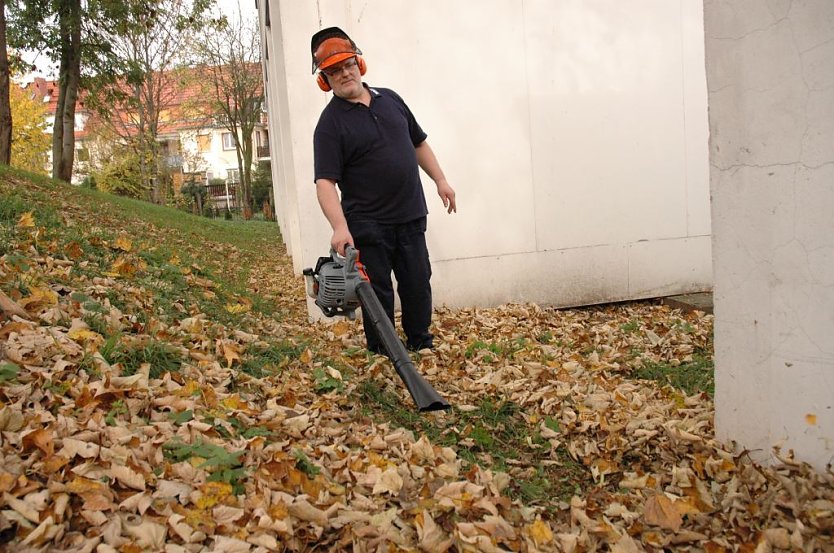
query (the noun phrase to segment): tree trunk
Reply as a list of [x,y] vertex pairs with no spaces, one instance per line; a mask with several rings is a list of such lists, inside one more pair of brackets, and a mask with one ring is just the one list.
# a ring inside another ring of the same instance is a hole
[[238,142],[237,153],[240,176],[241,193],[244,210],[248,210],[251,214],[253,210],[253,201],[251,189],[252,145],[251,132],[247,134],[244,130],[242,139]]
[[5,0],[0,0],[0,164],[10,164],[11,160],[12,119],[10,105],[10,70],[7,51],[6,30],[5,7]]
[[64,0],[59,6],[60,52],[59,83],[59,93],[53,132],[53,178],[67,182],[71,182],[74,157],[75,138],[74,134],[76,105],[80,80],[81,34],[81,22],[80,18],[81,8],[80,0]]

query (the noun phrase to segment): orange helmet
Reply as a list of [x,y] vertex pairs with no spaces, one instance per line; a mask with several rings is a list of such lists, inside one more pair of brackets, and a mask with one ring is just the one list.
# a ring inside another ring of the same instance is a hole
[[313,35],[311,42],[312,66],[312,72],[329,67],[352,57],[362,54],[354,42],[350,39],[346,33],[337,27],[331,27],[319,31]]

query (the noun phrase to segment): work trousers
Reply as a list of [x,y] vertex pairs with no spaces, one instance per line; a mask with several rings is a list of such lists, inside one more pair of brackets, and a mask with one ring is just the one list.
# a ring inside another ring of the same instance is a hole
[[[429,330],[432,312],[432,299],[430,282],[431,267],[425,239],[426,216],[403,224],[384,224],[367,221],[349,221],[349,229],[360,254],[360,260],[365,267],[376,295],[390,320],[394,325],[394,294],[391,272],[396,278],[402,312],[401,320],[407,347],[414,350],[433,347],[433,337]],[[367,317],[363,317],[368,349],[377,353],[385,353],[377,333]]]

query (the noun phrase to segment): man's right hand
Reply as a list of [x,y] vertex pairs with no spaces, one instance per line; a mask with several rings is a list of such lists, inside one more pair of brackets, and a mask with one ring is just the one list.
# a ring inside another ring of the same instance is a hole
[[348,245],[355,247],[353,239],[347,227],[335,229],[331,238],[331,246],[339,255],[344,256],[345,254],[345,246]]

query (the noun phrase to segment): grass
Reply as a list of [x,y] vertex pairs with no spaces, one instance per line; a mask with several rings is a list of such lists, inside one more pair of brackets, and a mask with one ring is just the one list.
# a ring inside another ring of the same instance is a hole
[[304,350],[306,346],[296,344],[286,340],[282,341],[251,344],[247,349],[243,361],[241,370],[245,373],[256,378],[260,378],[279,373],[292,360],[298,357]]
[[707,393],[710,397],[714,397],[714,366],[711,358],[701,354],[696,353],[691,362],[674,366],[669,363],[661,363],[645,362],[631,373],[632,378],[657,381],[660,385],[667,385],[682,390],[688,394]]
[[[92,276],[111,266],[121,256],[140,268],[137,272],[143,286],[147,286],[160,296],[158,304],[171,316],[177,315],[170,310],[176,297],[192,297],[193,304],[228,323],[235,321],[222,307],[226,301],[245,296],[251,308],[272,316],[272,305],[246,292],[250,267],[263,262],[264,245],[281,241],[278,225],[270,222],[216,219],[201,217],[172,208],[134,199],[116,196],[96,190],[73,186],[3,165],[0,169],[0,255],[11,252],[14,243],[29,233],[16,228],[20,216],[31,211],[36,225],[48,230],[42,241],[55,240],[54,253],[74,252],[76,260],[87,262],[73,267],[73,271]],[[186,270],[214,281],[217,301],[206,301],[200,290],[193,291],[183,280]],[[129,237],[135,248],[127,254],[112,247],[117,235],[108,228]],[[88,227],[75,221],[75,214],[82,210],[94,214],[101,225]],[[179,267],[170,262],[174,250],[180,258]]]
[[103,357],[111,364],[120,364],[122,369],[121,376],[129,376],[135,374],[144,363],[150,364],[149,378],[159,378],[167,372],[178,372],[183,362],[181,351],[171,345],[161,341],[151,340],[144,342],[135,342],[119,334],[115,334],[106,340],[99,350]]
[[[553,510],[559,499],[567,500],[580,489],[593,485],[589,472],[580,464],[572,460],[563,447],[552,450],[548,441],[542,438],[538,424],[528,424],[520,407],[515,403],[502,398],[484,397],[474,410],[464,411],[454,408],[444,417],[430,418],[422,415],[409,405],[404,405],[398,395],[383,389],[375,382],[364,382],[358,388],[358,403],[363,414],[379,421],[385,421],[410,430],[418,436],[424,435],[435,445],[453,447],[464,463],[464,472],[474,464],[486,469],[508,473],[513,477],[508,492],[511,497],[520,499],[529,505],[540,505]],[[545,424],[552,430],[558,429],[558,422],[546,419]]]

